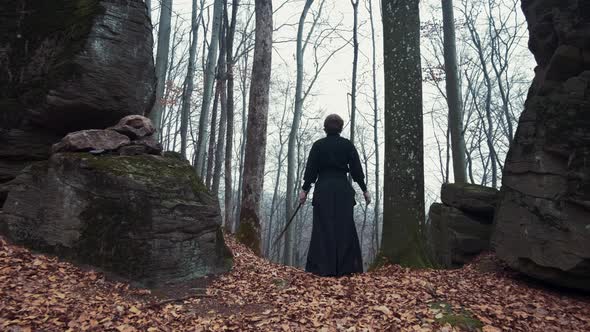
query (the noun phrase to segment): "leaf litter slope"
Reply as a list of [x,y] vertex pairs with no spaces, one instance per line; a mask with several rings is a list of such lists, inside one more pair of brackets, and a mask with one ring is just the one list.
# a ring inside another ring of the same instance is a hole
[[[343,278],[319,278],[294,268],[277,265],[256,256],[229,236],[225,237],[235,256],[235,266],[231,272],[218,278],[205,289],[176,300],[155,297],[150,291],[134,288],[125,283],[106,280],[102,273],[84,270],[73,265],[45,255],[35,255],[23,248],[8,244],[0,238],[0,330],[5,331],[224,331],[460,331],[464,330],[501,331],[590,331],[590,298],[532,286],[499,267],[492,256],[481,257],[478,262],[457,270],[410,270],[395,266],[388,266],[374,272]],[[481,265],[497,266],[484,273]]]

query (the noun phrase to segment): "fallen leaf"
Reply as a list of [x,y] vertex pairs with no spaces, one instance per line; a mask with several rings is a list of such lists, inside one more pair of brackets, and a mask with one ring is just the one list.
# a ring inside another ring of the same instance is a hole
[[392,314],[391,310],[385,306],[377,306],[372,308],[374,309],[372,310],[378,311],[388,316]]
[[116,327],[116,329],[120,332],[134,332],[138,330],[127,324],[123,324]]

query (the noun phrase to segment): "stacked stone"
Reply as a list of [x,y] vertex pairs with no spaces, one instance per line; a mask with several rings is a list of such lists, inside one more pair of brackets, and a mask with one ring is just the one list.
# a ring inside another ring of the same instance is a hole
[[2,1],[2,19],[0,23],[0,79],[0,185],[15,178],[24,168],[34,162],[48,159],[51,154],[51,146],[69,132],[87,129],[106,128],[127,115],[146,114],[154,103],[156,82],[152,52],[153,45],[152,28],[143,0],[120,1],[116,0],[49,0]]
[[138,115],[129,115],[120,120],[118,124],[103,130],[97,129],[76,131],[67,135],[59,142],[53,145],[52,149],[53,153],[66,152],[90,152],[94,154],[102,154],[104,153],[124,155],[134,155],[149,154],[160,155],[162,152],[162,145],[156,141],[154,134],[156,131],[152,123],[148,118]]
[[495,189],[471,184],[443,184],[441,192],[442,203],[436,203],[431,206],[429,213],[428,231],[429,245],[433,257],[438,265],[447,268],[458,267],[469,262],[479,254],[490,249],[490,240],[493,229],[493,219],[499,192]]

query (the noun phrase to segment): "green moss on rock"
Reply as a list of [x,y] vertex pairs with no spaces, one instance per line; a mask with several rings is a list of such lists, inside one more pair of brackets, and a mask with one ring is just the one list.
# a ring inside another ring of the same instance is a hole
[[65,153],[63,157],[74,159],[82,159],[86,166],[101,172],[107,172],[114,175],[122,177],[128,177],[138,182],[147,183],[154,183],[158,185],[166,185],[167,179],[182,179],[190,185],[195,195],[208,191],[200,178],[196,174],[191,166],[185,162],[177,159],[151,155],[123,156],[96,156],[86,153]]
[[181,160],[150,155],[130,156],[103,155],[97,156],[87,153],[56,153],[47,161],[33,164],[18,179],[18,190],[12,190],[3,212],[10,216],[7,225],[0,230],[15,242],[80,263],[96,266],[149,287],[165,283],[184,282],[207,275],[224,273],[230,270],[233,265],[231,252],[225,244],[220,226],[220,216],[218,202],[206,189],[189,164]]

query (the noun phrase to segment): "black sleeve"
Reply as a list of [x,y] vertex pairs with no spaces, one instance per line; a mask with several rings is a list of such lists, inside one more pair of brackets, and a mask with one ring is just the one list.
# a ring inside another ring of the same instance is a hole
[[351,143],[351,156],[349,161],[350,173],[352,178],[359,186],[363,192],[367,191],[366,185],[364,180],[365,176],[362,167],[358,153],[355,147]]
[[319,160],[319,155],[318,151],[317,144],[314,143],[310,151],[307,161],[304,176],[304,183],[302,187],[303,191],[309,192],[312,183],[315,183],[318,175]]

